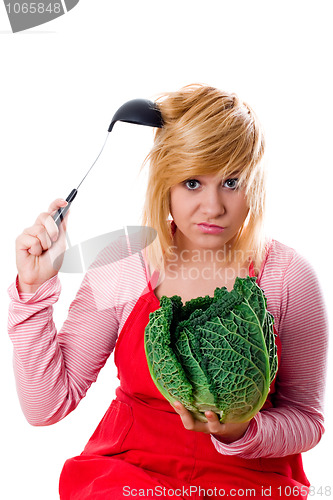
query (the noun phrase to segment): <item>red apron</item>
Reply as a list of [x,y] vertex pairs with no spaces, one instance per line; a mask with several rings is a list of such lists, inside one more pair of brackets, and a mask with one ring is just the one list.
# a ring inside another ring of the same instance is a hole
[[245,459],[235,456],[225,456],[217,452],[209,434],[185,430],[179,416],[165,398],[159,392],[151,378],[147,365],[144,347],[144,331],[149,319],[149,314],[159,308],[160,304],[149,282],[149,292],[140,297],[122,329],[115,348],[115,358],[120,384],[116,391],[116,396],[81,455],[67,460],[63,468],[60,479],[60,500],[115,500],[136,497],[146,498],[209,499],[219,499],[226,495],[236,498],[253,497],[257,499],[307,498],[309,483],[304,473],[300,454],[278,458]]

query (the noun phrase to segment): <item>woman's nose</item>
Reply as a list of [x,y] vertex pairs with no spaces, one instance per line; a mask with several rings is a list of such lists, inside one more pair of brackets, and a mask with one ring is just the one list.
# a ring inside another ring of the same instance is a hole
[[213,189],[206,189],[202,194],[201,206],[203,213],[212,218],[217,217],[225,213],[225,206],[223,201],[223,197],[220,190],[215,188]]

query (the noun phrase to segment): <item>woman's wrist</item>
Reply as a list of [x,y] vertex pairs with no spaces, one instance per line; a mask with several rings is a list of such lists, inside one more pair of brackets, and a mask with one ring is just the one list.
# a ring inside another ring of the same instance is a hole
[[26,283],[21,280],[19,275],[17,275],[16,285],[19,293],[27,293],[34,294],[47,280],[41,283],[31,283],[33,284]]
[[38,289],[41,286],[39,285],[33,284],[35,285],[31,285],[24,283],[22,283],[18,277],[17,282],[17,289],[19,293],[35,293]]
[[223,444],[230,444],[242,438],[245,434],[249,426],[251,421],[238,424],[234,424],[230,423],[225,425],[225,429],[221,433],[213,434],[212,435]]

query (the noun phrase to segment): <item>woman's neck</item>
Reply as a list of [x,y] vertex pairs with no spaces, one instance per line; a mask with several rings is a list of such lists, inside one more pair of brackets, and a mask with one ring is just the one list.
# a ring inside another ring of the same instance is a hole
[[192,267],[194,266],[199,269],[209,267],[221,268],[230,267],[242,267],[247,266],[251,259],[250,254],[240,250],[234,250],[232,242],[230,242],[222,248],[199,248],[184,244],[184,242],[179,240],[176,233],[173,240],[172,253],[169,263],[175,263],[184,267]]

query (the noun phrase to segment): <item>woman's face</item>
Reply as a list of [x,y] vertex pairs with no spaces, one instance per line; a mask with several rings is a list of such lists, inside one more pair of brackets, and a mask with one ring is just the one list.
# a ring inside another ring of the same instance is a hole
[[215,175],[198,175],[172,187],[170,193],[171,214],[177,227],[175,241],[179,250],[185,250],[205,249],[218,250],[233,239],[245,220],[249,210],[245,196],[244,189],[237,189],[238,180],[236,175],[225,179]]

